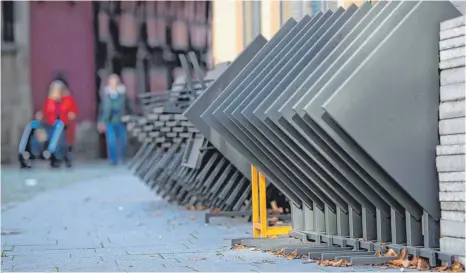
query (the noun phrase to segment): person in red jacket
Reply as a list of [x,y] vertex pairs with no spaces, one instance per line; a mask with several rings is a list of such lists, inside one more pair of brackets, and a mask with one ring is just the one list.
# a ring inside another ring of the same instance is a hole
[[75,126],[74,122],[77,114],[77,106],[74,100],[69,93],[64,82],[57,80],[51,83],[49,91],[49,95],[45,102],[42,111],[36,114],[36,118],[43,121],[42,122],[46,125],[49,136],[53,135],[53,127],[55,124],[56,120],[61,120],[65,125],[65,135],[60,136],[57,160],[51,160],[52,167],[59,167],[62,155],[64,155],[67,166],[71,166],[70,151],[67,142],[72,144],[74,142]]
[[63,90],[63,95],[61,101],[62,107],[66,113],[65,113],[68,119],[67,123],[65,122],[66,127],[65,136],[67,147],[66,155],[65,158],[65,162],[68,167],[71,167],[71,159],[73,147],[75,143],[76,135],[76,117],[78,113],[78,109],[77,104],[74,98],[70,93],[68,88],[65,87]]

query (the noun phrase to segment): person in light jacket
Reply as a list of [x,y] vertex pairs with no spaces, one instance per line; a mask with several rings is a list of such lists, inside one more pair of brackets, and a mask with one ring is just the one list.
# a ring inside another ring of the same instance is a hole
[[118,75],[113,74],[108,77],[108,83],[101,92],[101,100],[99,109],[98,130],[101,134],[105,132],[109,161],[114,165],[125,161],[126,149],[126,141],[127,141],[125,124],[121,121],[123,116],[132,114],[133,110],[132,102],[127,95],[125,86],[121,83]]

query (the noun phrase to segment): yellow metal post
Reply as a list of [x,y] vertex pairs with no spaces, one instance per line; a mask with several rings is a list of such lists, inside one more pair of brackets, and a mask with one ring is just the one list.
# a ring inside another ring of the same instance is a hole
[[259,205],[260,213],[261,233],[261,237],[265,237],[267,236],[268,218],[267,220],[266,197],[266,182],[265,177],[260,171],[259,174],[259,193],[260,203]]
[[264,175],[260,172],[252,164],[251,167],[252,209],[253,235],[254,238],[274,236],[281,235],[287,235],[292,228],[291,226],[277,226],[269,227],[268,224],[266,202],[267,202],[266,195],[266,179]]
[[259,208],[258,177],[258,173],[257,168],[252,165],[251,166],[251,180],[252,186],[251,184],[252,192],[252,212],[253,232],[253,237],[256,238],[260,236],[260,229],[255,228],[255,223],[259,223]]

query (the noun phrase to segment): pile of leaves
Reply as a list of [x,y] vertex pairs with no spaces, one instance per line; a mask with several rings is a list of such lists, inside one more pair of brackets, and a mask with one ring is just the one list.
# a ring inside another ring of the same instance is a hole
[[441,266],[434,268],[433,272],[465,272],[465,269],[463,265],[457,260],[452,264],[451,268],[450,268],[447,266]]
[[455,261],[451,268],[448,268],[448,266],[442,266],[431,268],[427,259],[422,258],[420,257],[416,257],[408,255],[407,249],[402,249],[401,254],[396,253],[393,249],[389,249],[386,254],[382,254],[380,250],[377,251],[375,255],[380,257],[384,256],[385,257],[398,257],[398,259],[392,260],[388,262],[388,268],[402,268],[415,269],[423,271],[431,270],[435,272],[465,272],[463,265],[459,261]]
[[297,256],[297,251],[292,251],[291,253],[287,254],[284,252],[284,249],[279,249],[281,250],[273,251],[269,251],[269,252],[277,257],[285,258],[290,260],[295,259],[299,259],[303,257],[298,255]]
[[[382,268],[401,268],[414,269],[423,271],[442,272],[466,272],[464,267],[457,259],[451,267],[445,266],[444,265],[432,268],[430,267],[429,262],[425,259],[420,257],[416,257],[408,255],[407,249],[403,249],[398,255],[393,249],[389,249],[386,253],[382,253],[379,248],[376,252],[375,256],[382,257],[397,257],[395,260],[388,261],[387,265],[379,267]],[[350,262],[349,262],[344,259],[336,260],[318,260],[314,262],[320,266],[331,267],[346,267],[351,266]],[[295,259],[300,259],[305,257],[298,255],[296,251],[286,254],[283,249],[275,251],[267,251],[270,253],[278,257],[286,258],[290,260]],[[240,244],[236,244],[230,249],[246,249],[247,247]],[[314,263],[313,259],[311,262],[304,262],[307,263]]]
[[347,267],[352,265],[347,261],[345,259],[341,259],[337,261],[333,260],[320,260],[315,263],[318,264],[318,265],[328,267],[326,266],[339,267]]
[[[271,208],[267,210],[267,213],[270,214],[278,215],[284,213],[284,211],[283,207],[280,207],[278,206],[276,201],[271,201],[270,204]],[[269,218],[268,219],[268,225],[271,226],[280,225],[284,223],[283,221],[278,218],[280,217],[274,216]]]
[[235,244],[231,249],[246,249],[247,247],[243,245],[239,244]]

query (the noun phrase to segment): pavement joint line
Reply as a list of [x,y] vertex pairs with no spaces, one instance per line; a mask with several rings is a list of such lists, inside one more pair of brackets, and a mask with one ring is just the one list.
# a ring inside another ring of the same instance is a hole
[[192,270],[196,272],[200,272],[194,268],[193,268],[189,266],[184,266],[187,268]]
[[[32,246],[34,247],[38,247],[45,246],[43,247],[52,246],[49,244],[16,244],[14,245],[4,245],[6,246],[10,246],[15,247],[13,246],[24,247],[28,247]],[[55,245],[59,245],[57,244],[59,243],[55,244]]]

